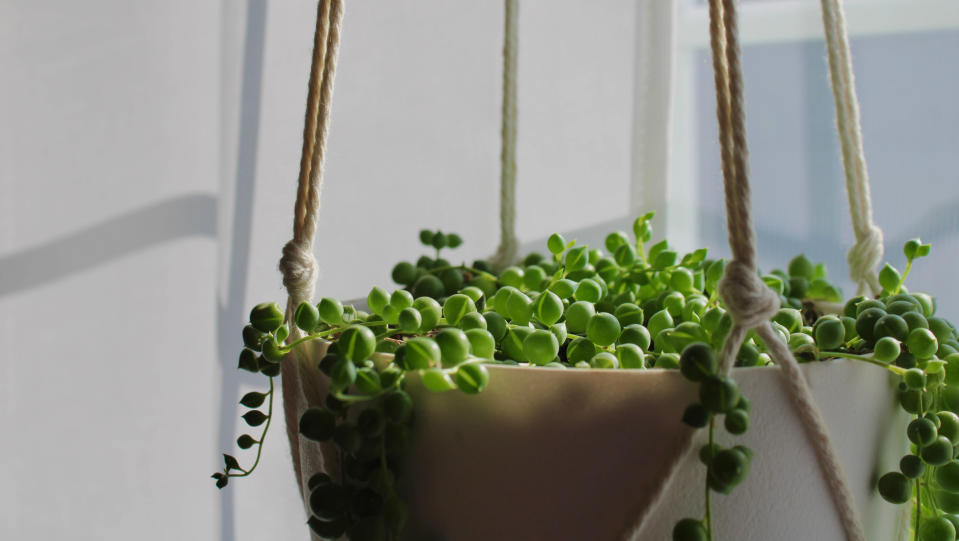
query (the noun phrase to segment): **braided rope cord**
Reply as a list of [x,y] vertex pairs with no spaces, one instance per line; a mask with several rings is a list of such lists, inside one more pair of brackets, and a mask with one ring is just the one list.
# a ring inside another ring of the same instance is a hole
[[881,291],[876,271],[883,257],[883,233],[874,223],[871,202],[869,180],[862,140],[859,105],[855,89],[855,84],[844,12],[841,0],[821,0],[831,88],[836,107],[836,120],[846,181],[845,183],[851,220],[857,241],[850,249],[847,255],[851,278],[858,284],[860,295],[868,290],[874,295]]
[[[312,250],[319,214],[321,190],[325,168],[325,161],[331,113],[331,105],[343,15],[343,0],[321,0],[319,4],[308,92],[304,134],[294,218],[293,237],[284,247],[279,266],[289,297],[286,314],[287,321],[292,321],[295,309],[302,301],[312,301],[317,271],[317,263]],[[296,336],[299,332],[291,325],[291,335]]]
[[[327,141],[330,123],[331,102],[343,14],[343,0],[318,0],[317,15],[307,97],[302,149],[294,214],[293,238],[284,246],[279,266],[289,296],[286,312],[286,321],[292,323],[296,307],[303,301],[312,301],[317,271],[317,263],[312,251],[318,217]],[[311,459],[302,456],[298,431],[298,409],[304,393],[304,387],[311,387],[313,383],[304,379],[294,355],[288,355],[282,363],[282,375],[283,407],[296,479],[302,494],[304,461],[310,463]],[[296,339],[300,334],[296,325],[290,324],[291,336]]]
[[[720,373],[728,376],[743,341],[750,330],[755,330],[779,365],[786,390],[799,416],[809,441],[813,445],[823,478],[829,488],[842,527],[848,541],[865,541],[862,525],[844,473],[831,443],[825,423],[798,363],[769,323],[780,307],[778,296],[760,280],[756,267],[756,238],[750,210],[751,204],[740,47],[738,41],[738,24],[735,0],[709,0],[711,46],[717,102],[717,115],[729,242],[733,256],[719,285],[720,294],[734,323],[721,351]],[[692,431],[687,431],[680,450],[674,457],[656,490],[653,500],[641,513],[632,531],[638,531],[660,502],[674,478],[679,465],[689,456],[693,447]]]
[[501,127],[501,167],[500,190],[500,243],[496,252],[490,259],[496,269],[501,269],[513,263],[517,255],[518,243],[515,231],[516,208],[515,203],[516,179],[517,106],[518,38],[518,0],[505,0],[505,16],[503,54],[503,93]]

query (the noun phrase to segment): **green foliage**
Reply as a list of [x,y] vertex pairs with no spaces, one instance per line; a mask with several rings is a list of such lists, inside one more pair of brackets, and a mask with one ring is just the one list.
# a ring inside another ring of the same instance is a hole
[[[584,370],[676,369],[699,389],[698,400],[686,408],[680,422],[708,430],[709,441],[699,454],[706,471],[706,493],[728,494],[747,477],[753,452],[740,444],[723,448],[714,438],[718,426],[736,437],[749,429],[751,404],[730,376],[721,372],[719,353],[734,324],[717,290],[727,262],[709,258],[705,248],[680,255],[665,239],[652,245],[652,212],[636,218],[630,234],[619,230],[606,236],[602,249],[594,249],[554,233],[546,242],[546,256],[534,253],[496,274],[487,260],[456,264],[442,258],[443,251],[461,246],[460,235],[434,230],[419,231],[419,242],[430,254],[394,265],[391,275],[399,290],[372,287],[366,299],[369,314],[330,297],[298,306],[290,324],[284,325],[284,312],[275,302],[255,305],[243,330],[238,368],[269,377],[269,391],[248,393],[241,398],[246,425],[263,428],[259,437],[245,433],[236,440],[238,448],[257,451],[252,467],[244,470],[236,458],[225,454],[225,468],[213,476],[219,488],[255,470],[272,414],[273,378],[280,373],[280,361],[299,343],[322,339],[331,343],[318,368],[331,380],[329,395],[302,415],[298,430],[303,437],[337,446],[345,475],[335,480],[321,474],[310,479],[310,528],[323,538],[381,539],[402,534],[407,508],[396,489],[417,406],[407,389],[411,384],[432,392],[480,393],[491,381],[491,366],[521,365]],[[910,293],[903,287],[914,261],[929,254],[929,246],[914,238],[904,245],[907,266],[902,273],[887,264],[877,276],[884,292],[877,298],[855,297],[844,302],[841,290],[829,281],[825,266],[800,254],[785,269],[762,274],[763,282],[780,297],[782,307],[772,319],[774,329],[801,363],[841,358],[876,365],[901,377],[900,405],[914,416],[905,434],[913,445],[896,470],[878,478],[877,492],[893,504],[912,502],[917,507],[916,533],[926,539],[945,539],[955,524],[942,515],[959,511],[959,401],[959,339],[953,324],[936,316],[935,300],[925,293]],[[762,366],[772,363],[770,351],[755,333],[749,333],[731,363],[737,366]],[[679,519],[672,534],[675,541],[713,539],[708,496],[705,517]],[[839,314],[825,313],[823,306],[840,306]]]

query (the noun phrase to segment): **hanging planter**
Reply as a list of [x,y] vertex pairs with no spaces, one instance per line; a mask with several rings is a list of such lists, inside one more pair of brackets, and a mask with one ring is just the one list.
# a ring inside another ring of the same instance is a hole
[[[631,234],[613,231],[606,239],[604,252],[552,235],[543,255],[532,254],[517,265],[512,202],[515,178],[515,0],[507,0],[503,125],[503,241],[493,260],[454,265],[442,257],[463,242],[458,236],[423,230],[419,238],[433,253],[393,267],[393,279],[403,288],[389,292],[375,286],[361,308],[327,298],[312,304],[315,263],[312,254],[343,0],[320,1],[293,239],[286,245],[280,266],[291,297],[285,312],[272,302],[255,306],[244,332],[240,368],[270,377],[269,392],[243,396],[246,423],[263,431],[238,438],[241,449],[257,448],[253,466],[245,468],[230,454],[215,479],[220,488],[254,470],[273,413],[274,377],[282,373],[284,406],[294,464],[313,539],[387,540],[573,539],[902,540],[913,527],[917,539],[955,541],[959,521],[946,513],[959,511],[959,415],[959,379],[947,374],[959,359],[956,328],[936,316],[933,298],[903,288],[910,267],[930,249],[917,240],[905,244],[908,265],[902,276],[890,266],[875,272],[882,255],[881,234],[872,222],[844,24],[837,0],[822,0],[851,211],[858,241],[849,258],[854,278],[876,295],[843,300],[821,267],[798,255],[785,269],[760,276],[756,270],[735,5],[732,0],[710,0],[711,40],[716,78],[718,122],[732,261],[711,260],[704,249],[680,256],[665,241],[651,244],[651,213],[637,218]],[[922,502],[913,509],[892,507],[892,503]]]

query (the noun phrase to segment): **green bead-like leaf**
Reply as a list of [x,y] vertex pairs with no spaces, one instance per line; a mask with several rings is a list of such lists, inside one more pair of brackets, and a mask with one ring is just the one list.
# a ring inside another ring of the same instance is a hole
[[720,259],[711,263],[707,268],[705,278],[705,288],[711,293],[716,292],[718,283],[724,274],[725,266],[725,259]]
[[879,282],[884,291],[892,293],[897,292],[901,278],[900,273],[887,262],[884,267],[880,270],[879,277]]
[[343,323],[344,308],[342,304],[339,300],[331,298],[323,298],[318,304],[318,311],[322,321],[330,325],[342,325]]
[[227,470],[239,470],[241,469],[238,462],[236,458],[232,456],[227,454],[223,454],[225,464]]
[[425,246],[432,247],[433,238],[434,234],[431,230],[424,229],[419,232],[419,239],[421,243]]
[[251,436],[247,434],[242,434],[237,440],[237,445],[242,449],[248,449],[258,442]]
[[814,270],[814,266],[810,260],[803,254],[800,255],[791,260],[788,266],[788,275],[791,277],[799,277],[809,280],[813,278]]
[[411,263],[403,261],[394,266],[391,275],[393,281],[404,286],[408,286],[415,282],[419,274],[416,267]]
[[485,366],[477,363],[463,364],[457,370],[455,376],[455,382],[458,388],[463,392],[469,394],[475,394],[481,392],[487,385],[489,381],[489,373]]
[[654,216],[654,212],[648,212],[636,219],[633,223],[633,233],[638,242],[642,243],[647,242],[651,238],[652,230],[650,222]]
[[279,375],[281,371],[281,367],[280,363],[272,363],[265,360],[261,356],[259,359],[259,363],[260,373],[265,376],[270,377],[275,377]]
[[439,366],[441,359],[441,351],[436,341],[431,338],[423,337],[417,337],[407,341],[404,347],[405,351],[404,359],[407,365],[411,369],[424,369]]
[[571,304],[566,310],[565,314],[568,331],[575,333],[584,333],[591,319],[596,313],[594,304],[585,301],[578,301]]
[[469,356],[470,350],[470,343],[466,335],[462,330],[455,328],[445,328],[433,337],[441,352],[442,363],[444,367],[451,367],[457,365],[462,362]]
[[737,448],[721,450],[714,456],[708,470],[708,475],[720,485],[731,488],[737,485],[743,481],[748,473],[750,460],[746,455]]
[[389,304],[389,294],[383,288],[377,287],[373,287],[368,295],[367,300],[368,306],[372,312],[378,315],[383,315],[384,308]]
[[248,425],[255,427],[260,425],[264,423],[268,418],[265,414],[258,410],[251,410],[242,416],[242,417]]
[[506,314],[514,324],[521,325],[525,325],[529,323],[533,314],[533,301],[524,293],[517,290],[510,292],[506,302]]
[[251,325],[246,325],[243,329],[242,334],[244,346],[256,351],[260,351],[263,341],[267,335]]
[[588,263],[588,247],[584,245],[574,247],[568,250],[565,257],[564,265],[567,271],[574,271],[584,268]]
[[680,357],[680,371],[689,381],[699,382],[708,377],[715,375],[718,369],[718,361],[715,354],[709,345],[701,342],[697,342],[689,345],[684,349]]
[[676,264],[678,257],[677,252],[670,250],[663,250],[657,254],[651,265],[656,268],[667,268]]
[[376,338],[373,332],[367,327],[360,325],[351,325],[342,332],[337,340],[337,346],[340,354],[354,362],[358,363],[369,358],[375,350],[376,344]]
[[557,295],[561,299],[567,299],[573,296],[577,285],[577,283],[565,278],[560,278],[548,289]]
[[433,236],[431,244],[434,248],[438,250],[447,247],[448,243],[448,240],[446,235],[440,231],[436,231]]
[[400,331],[408,333],[413,333],[418,331],[422,324],[422,315],[420,311],[413,307],[408,307],[399,312],[397,323]]
[[443,305],[443,314],[447,321],[451,325],[458,325],[459,323],[466,314],[477,311],[473,300],[465,294],[460,293],[450,296]]
[[299,423],[299,433],[311,440],[320,442],[327,441],[333,437],[334,432],[336,425],[335,415],[328,409],[314,406],[307,409],[300,418]]
[[891,472],[884,475],[879,479],[878,486],[878,490],[883,499],[891,503],[898,504],[905,503],[911,499],[912,489],[911,491],[912,483],[906,476],[899,472]]
[[357,375],[356,368],[353,362],[348,359],[339,359],[333,366],[331,372],[331,382],[333,389],[342,390],[351,386],[356,380]]
[[415,300],[413,305],[420,313],[422,319],[419,333],[425,333],[434,329],[439,322],[442,316],[442,309],[440,305],[435,299],[428,297],[420,297]]
[[740,398],[738,387],[735,382],[731,378],[718,376],[713,375],[703,379],[700,385],[700,401],[706,408],[715,413],[724,413],[733,409],[737,404]]
[[564,307],[561,298],[551,291],[545,291],[538,296],[534,303],[534,315],[537,320],[547,326],[551,325],[559,321],[563,315]]
[[586,334],[590,341],[599,346],[608,346],[614,344],[621,334],[622,329],[620,324],[616,317],[609,313],[601,312],[591,317],[587,323]]
[[398,423],[404,423],[408,421],[412,413],[413,405],[411,397],[405,392],[400,390],[389,392],[383,399],[383,408],[384,412],[391,421]]
[[495,352],[495,340],[492,334],[487,330],[478,328],[475,328],[464,331],[470,344],[471,354],[475,357],[487,359],[492,359]]
[[298,327],[307,333],[311,333],[317,326],[320,322],[320,318],[318,308],[312,304],[304,301],[296,308],[294,319],[296,326]]
[[672,534],[672,541],[706,541],[709,537],[706,529],[702,522],[698,520],[690,518],[680,520],[674,527]]
[[271,337],[263,343],[263,359],[272,363],[277,363],[281,361],[287,352],[285,348],[281,347],[274,338]]
[[377,371],[371,367],[365,367],[357,370],[355,385],[359,391],[369,395],[373,395],[378,393],[383,389],[380,381],[380,377]]
[[255,351],[248,348],[243,348],[239,357],[238,368],[254,373],[259,371],[258,357]]
[[275,303],[262,303],[257,305],[251,310],[250,317],[251,324],[258,330],[265,333],[269,333],[274,331],[282,325],[284,316],[283,312],[279,305]]
[[929,254],[931,246],[927,244],[924,245],[919,238],[915,238],[908,241],[904,244],[903,251],[906,258],[910,262],[921,257],[923,257]]
[[695,428],[702,428],[706,426],[711,418],[711,413],[700,404],[695,403],[690,405],[685,409],[682,417],[682,421],[689,426]]
[[746,411],[739,409],[735,409],[725,414],[724,425],[729,434],[739,435],[745,433],[748,429],[750,422],[748,414]]
[[619,367],[619,359],[614,355],[605,351],[601,351],[595,355],[590,359],[589,364],[592,368],[603,369],[615,369]]
[[414,302],[414,295],[408,291],[401,289],[393,291],[390,297],[390,305],[400,311],[405,308],[413,306]]
[[544,365],[552,361],[558,355],[559,345],[557,338],[550,331],[542,330],[536,330],[524,339],[523,346],[524,356],[531,362],[538,365]]
[[244,406],[250,408],[254,408],[258,407],[263,404],[267,395],[263,393],[255,392],[249,392],[243,396],[240,402]]
[[552,254],[557,255],[561,253],[565,250],[566,241],[561,234],[557,233],[553,233],[548,239],[547,244],[548,249]]
[[627,343],[616,346],[615,353],[619,361],[620,366],[625,369],[640,369],[645,368],[645,356],[642,349],[636,344]]
[[609,253],[615,254],[618,248],[624,245],[631,245],[630,239],[628,237],[623,231],[616,231],[607,235],[604,242],[606,249]]
[[438,369],[430,369],[422,372],[422,382],[427,389],[433,392],[443,392],[455,389],[458,386],[444,373]]

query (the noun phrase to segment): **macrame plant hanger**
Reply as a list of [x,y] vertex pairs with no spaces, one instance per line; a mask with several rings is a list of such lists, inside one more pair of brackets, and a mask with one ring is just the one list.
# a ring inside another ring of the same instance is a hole
[[[741,59],[735,0],[709,0],[709,26],[717,103],[717,114],[729,242],[733,256],[719,285],[720,294],[735,323],[721,351],[721,373],[728,375],[748,330],[756,331],[779,364],[785,387],[816,453],[822,476],[829,489],[847,541],[866,541],[862,525],[844,473],[829,438],[827,428],[797,361],[774,331],[769,321],[781,307],[778,296],[762,282],[756,269],[756,240],[751,211]],[[860,292],[869,289],[874,294],[880,292],[875,272],[882,257],[882,232],[873,222],[859,116],[844,16],[840,0],[821,0],[829,62],[830,80],[836,106],[836,118],[842,152],[851,217],[857,241],[848,254],[851,276],[859,285]],[[631,533],[638,532],[667,490],[680,463],[686,460],[693,448],[693,430],[688,430],[680,451],[662,478],[651,504],[642,511]]]
[[[318,218],[321,188],[324,174],[327,138],[329,133],[331,105],[343,15],[343,0],[319,0],[308,91],[304,133],[294,217],[293,237],[284,247],[279,266],[289,296],[285,321],[292,323],[296,307],[303,301],[312,302],[317,272],[317,263],[312,250]],[[321,444],[300,438],[298,432],[298,413],[321,397],[325,383],[306,358],[301,358],[298,349],[283,360],[281,369],[285,420],[296,477],[305,504],[308,499],[305,489],[309,472],[338,469],[335,452],[329,452],[328,444]],[[299,334],[297,326],[290,324],[291,336],[295,339]]]
[[875,295],[881,292],[876,271],[883,257],[883,237],[881,229],[874,223],[871,203],[869,181],[862,139],[859,106],[856,91],[844,12],[841,0],[821,0],[831,87],[835,103],[837,128],[845,174],[850,215],[856,240],[847,257],[851,277],[859,286],[858,294],[870,293]]
[[[759,278],[756,268],[756,240],[751,215],[742,77],[735,0],[709,0],[710,37],[717,98],[717,112],[729,240],[733,256],[720,283],[720,293],[735,323],[721,353],[721,372],[728,374],[748,330],[755,330],[779,363],[787,390],[813,446],[848,541],[865,541],[861,522],[823,420],[795,358],[768,323],[779,307],[779,299]],[[291,321],[299,302],[312,301],[318,265],[312,251],[317,223],[330,119],[331,103],[343,14],[343,0],[319,0],[292,239],[284,247],[279,266],[289,295],[285,319]],[[857,241],[849,253],[850,273],[862,290],[879,291],[874,272],[882,256],[882,234],[873,222],[855,91],[841,0],[822,0],[832,87],[852,221]],[[492,259],[500,269],[515,260],[517,249],[515,226],[517,40],[518,0],[505,0],[500,210],[500,245]],[[325,383],[296,353],[285,358],[282,366],[284,409],[297,480],[305,497],[306,472],[336,469],[335,453],[325,452],[325,445],[299,440],[297,412],[320,396]],[[639,514],[634,531],[639,529],[666,491],[678,466],[689,454],[693,446],[693,432],[688,430],[681,450],[663,476],[652,503]],[[295,339],[298,330],[290,326]]]
[[518,0],[505,0],[505,14],[503,56],[503,92],[501,122],[501,167],[500,190],[500,243],[496,252],[491,258],[491,262],[498,271],[514,263],[518,250],[518,242],[515,230],[516,143],[517,137],[517,85],[518,63]]
[[[318,265],[312,250],[320,205],[320,196],[325,166],[326,147],[330,124],[331,105],[343,15],[343,0],[319,0],[307,100],[294,220],[293,237],[284,247],[279,266],[289,296],[285,320],[292,323],[296,307],[303,301],[312,302]],[[501,239],[498,249],[491,259],[498,268],[506,267],[515,260],[518,244],[515,232],[515,211],[517,84],[518,0],[505,0],[505,15],[503,57],[503,93],[501,131],[500,228]],[[297,413],[319,398],[325,385],[320,376],[295,352],[285,358],[282,364],[284,412],[296,477],[304,502],[308,499],[305,489],[309,472],[322,470],[335,471],[337,454],[327,445],[299,438]],[[295,325],[290,325],[292,338],[296,339],[299,332]]]

